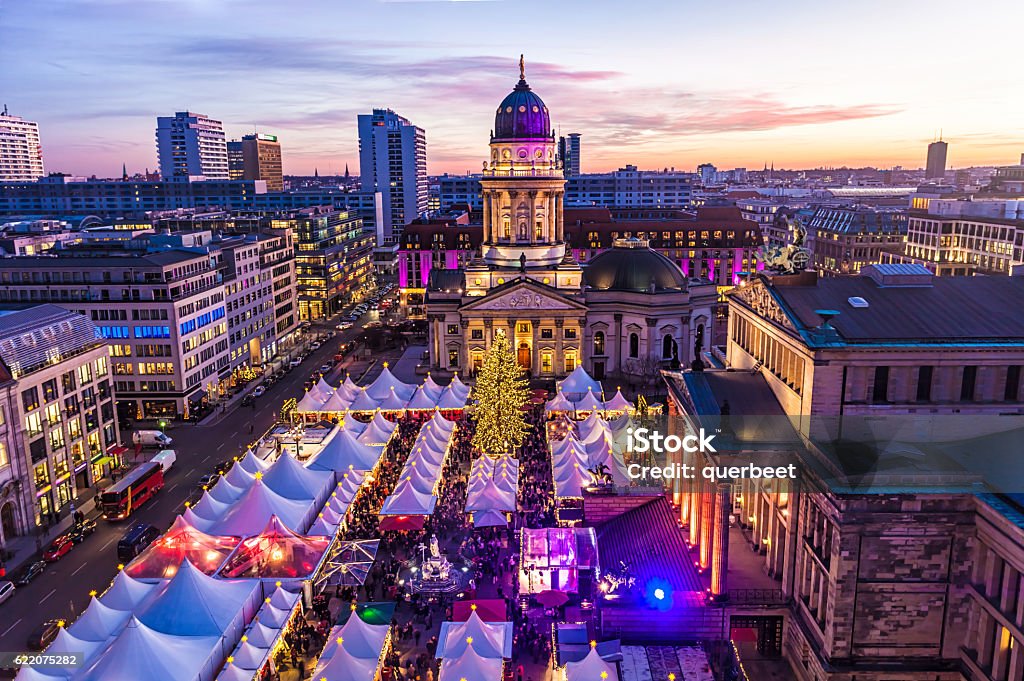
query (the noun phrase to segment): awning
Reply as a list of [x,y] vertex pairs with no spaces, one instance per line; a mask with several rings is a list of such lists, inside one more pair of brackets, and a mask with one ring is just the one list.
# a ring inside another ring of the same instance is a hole
[[208,396],[207,395],[206,391],[202,389],[187,398],[191,403],[198,403]]
[[386,516],[381,519],[379,526],[379,531],[395,531],[418,530],[423,528],[426,521],[426,516],[420,515],[409,515],[407,516]]

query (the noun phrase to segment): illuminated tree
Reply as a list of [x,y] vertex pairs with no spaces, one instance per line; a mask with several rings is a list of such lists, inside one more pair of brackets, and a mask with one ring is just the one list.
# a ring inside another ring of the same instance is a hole
[[507,452],[522,445],[530,426],[526,421],[526,414],[523,410],[529,399],[528,381],[512,350],[510,342],[506,335],[498,331],[479,371],[473,392],[473,396],[477,403],[473,416],[476,426],[473,445],[482,452],[494,456]]

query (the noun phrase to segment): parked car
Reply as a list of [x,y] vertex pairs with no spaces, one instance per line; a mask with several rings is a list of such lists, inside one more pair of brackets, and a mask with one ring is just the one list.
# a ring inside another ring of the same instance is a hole
[[155,526],[144,523],[139,523],[127,531],[118,543],[117,548],[117,555],[119,560],[123,563],[128,563],[144,549],[162,534]]
[[27,647],[31,650],[40,651],[46,648],[57,636],[61,627],[60,620],[54,619],[43,622],[27,637]]
[[79,544],[96,531],[97,525],[95,521],[88,519],[76,524],[68,534],[73,545]]
[[202,475],[198,482],[198,486],[202,489],[207,489],[211,488],[220,479],[220,475],[216,473]]
[[9,581],[0,581],[0,604],[1,604],[10,598],[13,594],[15,590],[15,587],[13,583]]
[[296,358],[292,358],[289,362],[289,367],[293,368],[297,367],[301,365],[302,359],[297,357]]
[[214,468],[214,472],[218,475],[223,475],[227,473],[234,464],[234,460],[230,460],[226,461],[223,461],[217,464]]
[[258,385],[252,392],[253,397],[258,398],[262,396],[266,393],[266,387],[263,385]]
[[23,568],[22,570],[17,578],[17,584],[20,586],[24,586],[29,584],[33,580],[44,572],[47,566],[46,561],[36,561]]
[[348,321],[344,321],[338,324],[337,325],[337,329],[343,331],[344,331],[352,327],[352,323]]
[[244,395],[241,401],[241,406],[248,406],[254,403],[256,399],[254,393],[248,393]]
[[333,365],[329,364],[330,363],[326,363],[322,365],[321,364],[320,371],[323,375],[329,372],[333,369]]
[[48,562],[55,562],[70,552],[74,545],[69,535],[62,535],[55,539],[48,549],[43,554],[43,559]]

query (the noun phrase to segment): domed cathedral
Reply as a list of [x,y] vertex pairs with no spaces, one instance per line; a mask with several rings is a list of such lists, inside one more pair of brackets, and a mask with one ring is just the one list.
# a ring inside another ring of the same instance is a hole
[[526,82],[524,59],[520,57],[518,83],[497,107],[488,160],[484,162],[481,176],[483,239],[480,252],[464,270],[431,270],[426,295],[430,368],[471,377],[482,364],[488,347],[499,330],[511,339],[520,364],[535,378],[557,378],[567,375],[580,363],[597,378],[633,377],[665,367],[690,364],[696,351],[707,350],[717,293],[711,281],[688,280],[678,266],[637,239],[621,240],[582,268],[567,250],[563,226],[564,178],[548,107]]

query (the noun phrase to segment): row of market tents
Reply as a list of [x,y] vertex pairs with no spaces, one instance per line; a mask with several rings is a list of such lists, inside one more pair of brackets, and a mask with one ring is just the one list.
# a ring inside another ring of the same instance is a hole
[[437,412],[421,425],[394,489],[384,502],[379,514],[384,517],[380,529],[412,529],[412,525],[419,524],[425,517],[433,513],[437,500],[437,492],[446,459],[450,450],[456,429],[455,423],[444,418]]
[[623,414],[616,419],[608,422],[595,411],[591,411],[586,419],[575,423],[567,419],[559,423],[549,425],[549,432],[565,432],[563,437],[549,439],[554,486],[556,498],[577,498],[582,496],[582,490],[597,482],[591,470],[608,476],[614,485],[627,485],[629,481],[623,456],[627,437],[633,422],[627,414]]
[[406,383],[396,378],[385,363],[379,376],[368,386],[360,387],[348,376],[336,389],[321,378],[297,403],[295,410],[302,417],[342,414],[348,412],[364,413],[379,410],[385,412],[444,410],[460,410],[465,408],[471,390],[456,375],[448,386],[441,386],[428,375],[421,385]]
[[479,456],[472,464],[468,481],[465,511],[473,514],[473,522],[475,527],[500,526],[507,526],[507,513],[516,510],[517,492],[519,481],[519,460],[506,455],[496,459],[486,456]]

